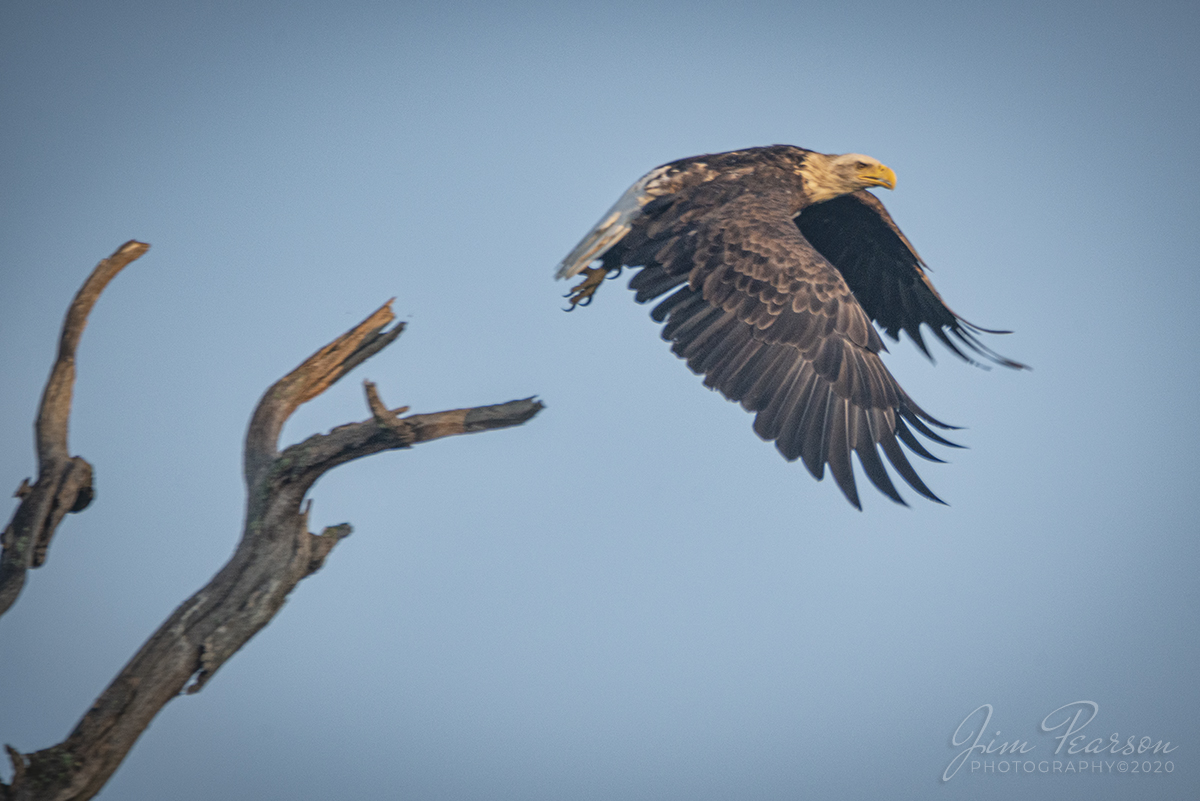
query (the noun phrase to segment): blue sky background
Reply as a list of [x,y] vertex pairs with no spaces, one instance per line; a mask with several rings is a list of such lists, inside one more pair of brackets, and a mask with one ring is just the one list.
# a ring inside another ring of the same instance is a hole
[[[523,428],[440,442],[343,466],[315,486],[313,527],[349,520],[356,532],[199,695],[177,699],[155,720],[101,798],[744,799],[1193,798],[1200,787],[1196,482],[1199,471],[1195,151],[1200,138],[1200,17],[1193,4],[730,4],[74,3],[46,1],[0,5],[0,348],[0,487],[34,474],[31,427],[65,307],[93,264],[132,237],[153,244],[101,297],[82,342],[70,447],[97,466],[97,502],[63,524],[49,557],[0,626],[0,739],[27,752],[59,742],[143,640],[230,556],[242,523],[241,441],[252,407],[270,383],[389,298],[410,327],[396,344],[293,417],[285,441],[368,416],[359,383],[371,377],[388,403],[424,412],[539,395],[548,408]],[[950,505],[897,506],[868,489],[863,513],[752,435],[750,416],[704,388],[671,353],[621,280],[605,284],[592,307],[567,316],[552,269],[625,187],[653,166],[682,156],[779,142],[879,157],[900,176],[884,202],[924,256],[947,302],[974,323],[1017,331],[987,343],[1034,371],[977,370],[940,350],[936,368],[903,342],[887,360],[908,393],[935,416],[966,427],[948,465],[921,464],[923,477]],[[998,743],[1019,738],[1050,761],[1057,742],[1037,726],[1056,707],[1086,698],[1100,705],[1087,734],[1170,740],[1173,774],[960,774],[943,783],[956,725],[981,704],[993,704]]]

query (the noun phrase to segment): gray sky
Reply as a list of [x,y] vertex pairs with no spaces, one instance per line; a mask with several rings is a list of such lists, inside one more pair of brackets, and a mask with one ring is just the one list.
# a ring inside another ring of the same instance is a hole
[[[1200,17],[1191,4],[746,4],[504,5],[450,8],[396,3],[36,3],[0,5],[0,347],[0,488],[34,473],[30,428],[66,305],[93,264],[132,237],[153,244],[102,296],[82,342],[70,447],[97,466],[97,502],[62,526],[48,560],[0,626],[0,739],[28,752],[60,741],[142,641],[233,552],[242,519],[241,438],[253,406],[270,383],[392,296],[409,329],[392,348],[294,416],[285,441],[368,416],[359,383],[371,377],[388,403],[430,411],[538,395],[548,408],[525,427],[370,458],[332,472],[314,488],[314,527],[349,520],[356,532],[201,693],[170,703],[102,794],[105,799],[297,798],[560,799],[1193,798],[1200,787],[1196,485],[1200,378],[1193,313],[1199,299],[1193,159],[1200,132]],[[880,195],[928,263],[947,302],[972,322],[1017,332],[986,342],[1034,371],[978,370],[939,349],[935,368],[905,341],[886,360],[906,390],[970,447],[920,471],[949,508],[909,495],[909,510],[866,488],[863,513],[752,435],[750,415],[700,386],[619,280],[606,284],[591,307],[567,316],[552,268],[630,182],[655,165],[684,156],[778,142],[876,156],[898,172],[897,191]],[[1057,707],[1084,699],[1100,706],[1085,734],[1170,740],[1172,773],[1095,772],[987,773],[968,764],[945,783],[955,728],[978,706],[992,704],[995,742],[1027,741],[1030,759],[1072,761],[1038,725]]]

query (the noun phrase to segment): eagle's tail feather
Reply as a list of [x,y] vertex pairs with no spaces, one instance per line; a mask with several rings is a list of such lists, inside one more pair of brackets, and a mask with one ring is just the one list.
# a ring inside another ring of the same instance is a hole
[[642,208],[659,194],[649,185],[665,172],[666,168],[662,166],[642,177],[626,191],[593,228],[558,265],[555,276],[560,279],[572,277],[601,257],[631,231],[633,220],[638,216]]

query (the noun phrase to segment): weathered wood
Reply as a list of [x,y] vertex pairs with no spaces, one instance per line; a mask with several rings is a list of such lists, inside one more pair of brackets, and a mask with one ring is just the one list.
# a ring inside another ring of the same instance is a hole
[[298,582],[319,569],[336,543],[351,533],[349,524],[328,527],[318,536],[307,531],[308,509],[302,507],[306,493],[321,475],[346,461],[443,437],[518,425],[538,414],[543,404],[531,398],[490,406],[400,417],[383,406],[373,385],[367,382],[371,419],[341,426],[278,451],[278,438],[286,420],[302,403],[317,396],[353,368],[394,341],[404,326],[386,327],[394,321],[390,301],[356,327],[324,347],[267,390],[253,414],[245,442],[244,471],[247,488],[247,511],[242,539],[230,560],[206,586],[183,603],[138,651],[61,744],[25,755],[8,748],[15,772],[12,785],[0,785],[0,799],[7,801],[81,801],[95,795],[112,775],[146,727],[167,702],[182,692],[197,693],[227,660],[274,617]]
[[129,241],[96,266],[71,303],[63,323],[57,355],[43,393],[35,426],[35,442],[38,464],[38,479],[31,486],[26,478],[15,493],[21,502],[0,538],[0,616],[11,607],[23,588],[27,571],[41,566],[46,560],[50,542],[66,513],[83,511],[94,497],[92,465],[81,457],[69,455],[67,439],[75,376],[75,354],[91,311],[104,288],[124,267],[144,254],[150,248],[145,242]]

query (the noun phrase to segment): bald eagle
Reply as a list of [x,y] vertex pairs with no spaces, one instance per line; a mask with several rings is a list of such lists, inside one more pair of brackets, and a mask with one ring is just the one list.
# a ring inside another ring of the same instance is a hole
[[912,432],[943,445],[959,447],[932,430],[954,428],[928,415],[906,394],[880,360],[886,348],[872,320],[895,341],[903,330],[926,356],[931,356],[920,329],[923,323],[954,354],[975,364],[975,356],[1013,369],[1026,367],[993,352],[978,339],[978,333],[1008,333],[980,328],[959,317],[942,300],[925,273],[923,261],[869,187],[895,188],[895,173],[876,159],[859,154],[828,155],[792,146],[779,145],[685,158],[653,169],[634,184],[558,266],[556,278],[586,277],[569,295],[570,309],[590,303],[602,280],[626,266],[641,268],[629,283],[639,304],[665,296],[652,310],[652,319],[665,323],[662,335],[693,372],[704,375],[704,383],[755,414],[754,431],[790,461],[800,459],[819,481],[826,465],[849,502],[861,510],[850,454],[854,451],[867,478],[886,496],[904,505],[878,453],[880,448],[896,472],[920,495],[943,504],[915,472],[899,443],[926,459],[938,461]]

